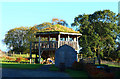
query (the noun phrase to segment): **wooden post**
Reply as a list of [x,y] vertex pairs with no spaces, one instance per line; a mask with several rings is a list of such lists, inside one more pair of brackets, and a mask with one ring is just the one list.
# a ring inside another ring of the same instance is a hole
[[84,59],[82,57],[82,53],[81,55],[80,53],[81,59]]
[[74,40],[76,43],[76,38],[74,36]]
[[8,57],[8,52],[6,54]]
[[95,58],[94,56],[93,64],[95,64]]
[[28,53],[27,52],[27,57],[29,57]]
[[69,42],[70,40],[69,37],[70,38],[68,34],[68,40]]
[[77,47],[77,51],[79,48],[78,39],[77,35],[76,37]]
[[31,61],[32,57],[32,42],[30,42],[30,65],[32,61],[32,59]]
[[14,56],[14,50],[13,52],[13,58]]
[[40,64],[41,57],[40,46],[40,35],[39,37],[39,62]]
[[79,62],[78,53],[77,54],[77,62]]
[[50,34],[48,38],[49,44],[49,49],[50,47]]
[[66,42],[66,38],[65,36],[65,40]]
[[58,49],[60,46],[60,33],[58,36]]
[[21,57],[21,53],[20,51],[20,55]]
[[70,41],[69,43],[70,39],[69,34],[67,39],[68,43],[69,46]]

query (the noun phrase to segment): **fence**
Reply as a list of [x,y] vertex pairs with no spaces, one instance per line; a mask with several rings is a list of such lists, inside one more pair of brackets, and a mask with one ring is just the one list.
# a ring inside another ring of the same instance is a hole
[[[101,60],[101,64],[113,65],[120,66],[120,62],[114,62],[103,60]],[[95,61],[95,64],[98,64],[98,62],[97,58],[93,59],[95,58],[84,58],[82,59],[86,62],[84,63],[94,63]]]
[[100,63],[105,64],[116,65],[120,66],[120,62],[113,62],[102,60],[102,62]]

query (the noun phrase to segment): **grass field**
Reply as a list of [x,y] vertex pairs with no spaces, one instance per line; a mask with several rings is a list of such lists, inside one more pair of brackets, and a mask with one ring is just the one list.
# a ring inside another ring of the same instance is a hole
[[82,70],[83,71],[79,71],[70,69],[66,69],[65,72],[69,74],[73,79],[76,77],[85,78],[83,79],[88,79],[88,75],[87,72]]
[[56,67],[55,66],[53,63],[50,68],[50,71],[58,71],[60,70]]
[[[29,58],[29,54],[15,54],[8,57],[15,59],[13,60],[6,59],[6,56],[3,56],[0,60],[1,60],[0,63],[0,67],[5,68],[19,69],[36,69],[43,65],[44,64],[29,64],[30,61],[29,60],[25,61],[26,60],[21,60],[21,63],[17,62],[15,62],[16,58],[22,57],[23,58]],[[35,58],[35,54],[33,54],[32,57]],[[33,63],[33,60],[32,61]],[[23,65],[23,63],[24,63],[24,64]],[[28,63],[28,64],[27,65],[27,63]]]
[[1,64],[0,67],[5,68],[20,69],[36,69],[40,67],[41,66],[43,66],[43,64],[22,64],[16,63],[12,63],[8,62],[10,63],[6,62],[1,62],[3,63],[0,63]]

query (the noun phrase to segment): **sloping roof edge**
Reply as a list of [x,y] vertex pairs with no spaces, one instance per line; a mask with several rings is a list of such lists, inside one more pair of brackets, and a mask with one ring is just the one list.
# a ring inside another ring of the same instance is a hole
[[77,33],[72,33],[62,32],[56,31],[54,32],[37,32],[36,35],[43,35],[54,34],[58,34],[56,35],[61,34],[74,35],[81,36],[83,34]]

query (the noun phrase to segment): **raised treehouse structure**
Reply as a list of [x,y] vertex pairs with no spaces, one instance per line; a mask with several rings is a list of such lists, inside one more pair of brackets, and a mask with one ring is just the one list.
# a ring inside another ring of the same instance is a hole
[[[38,37],[39,39],[39,41],[37,42],[30,42],[30,62],[31,64],[32,54],[36,54],[36,59],[38,54],[39,56],[39,64],[40,62],[41,57],[47,59],[47,58],[51,58],[55,57],[55,53],[56,49],[57,49],[61,46],[66,44],[74,48],[76,51],[79,50],[78,38],[82,35],[83,34],[81,34],[78,32],[77,32],[70,28],[64,27],[66,26],[58,25],[54,25],[50,26],[41,30],[35,34],[37,39]],[[41,41],[41,38],[47,38],[47,40],[45,41]]]

